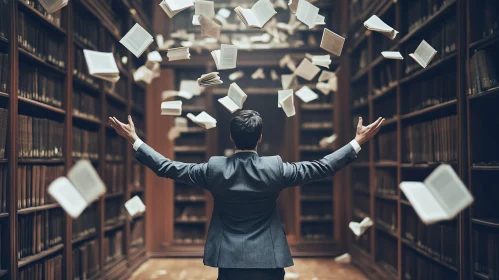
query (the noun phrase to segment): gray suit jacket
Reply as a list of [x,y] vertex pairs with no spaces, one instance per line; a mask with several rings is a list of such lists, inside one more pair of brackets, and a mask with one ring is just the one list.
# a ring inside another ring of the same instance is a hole
[[330,177],[337,171],[355,159],[357,155],[353,147],[349,144],[319,160],[307,162],[289,163],[284,163],[279,156],[267,157],[260,157],[257,153],[247,152],[237,153],[230,157],[211,157],[207,163],[196,164],[184,163],[170,160],[161,155],[146,144],[142,144],[135,155],[138,161],[147,166],[159,176],[169,178],[188,185],[200,187],[210,191],[214,199],[214,207],[204,251],[204,264],[208,266],[227,268],[280,268],[292,266],[293,262],[276,206],[276,200],[281,190],[287,187],[301,185],[305,183]]

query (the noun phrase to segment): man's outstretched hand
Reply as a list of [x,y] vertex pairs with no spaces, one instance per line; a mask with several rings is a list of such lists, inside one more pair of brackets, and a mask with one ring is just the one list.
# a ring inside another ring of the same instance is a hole
[[359,117],[359,120],[356,133],[355,140],[361,145],[372,139],[378,132],[380,129],[385,119],[380,117],[373,123],[367,126],[363,126],[362,123],[362,119],[363,118]]
[[111,125],[118,134],[123,137],[127,140],[133,145],[138,138],[138,137],[135,130],[134,124],[130,115],[128,118],[129,124],[125,124],[119,121],[114,117],[109,117],[109,121]]

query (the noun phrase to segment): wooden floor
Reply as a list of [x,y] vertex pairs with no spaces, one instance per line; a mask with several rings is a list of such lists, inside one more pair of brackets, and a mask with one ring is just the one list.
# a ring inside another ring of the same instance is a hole
[[[135,280],[157,279],[160,280],[215,280],[217,277],[217,268],[206,267],[202,263],[202,259],[182,258],[164,258],[160,259],[154,258],[150,259],[136,270],[130,279]],[[335,263],[332,259],[320,258],[294,258],[295,267],[286,268],[286,272],[298,273],[300,276],[299,280],[366,280],[367,278],[359,271],[350,265],[343,265]]]

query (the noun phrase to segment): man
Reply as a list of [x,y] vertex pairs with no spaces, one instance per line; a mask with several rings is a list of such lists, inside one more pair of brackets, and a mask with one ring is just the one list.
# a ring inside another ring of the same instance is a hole
[[219,280],[265,280],[284,279],[284,267],[292,266],[293,262],[277,210],[276,201],[282,189],[329,177],[355,159],[360,150],[360,146],[372,138],[379,130],[384,120],[380,118],[372,124],[366,127],[362,126],[362,119],[359,120],[355,139],[337,151],[319,160],[309,162],[285,163],[279,156],[261,157],[257,154],[257,148],[262,139],[263,120],[256,111],[244,110],[235,113],[230,123],[230,137],[237,149],[234,155],[229,157],[211,157],[207,163],[190,164],[169,160],[144,143],[137,137],[132,119],[128,117],[129,124],[120,123],[115,117],[108,119],[117,133],[128,140],[136,151],[136,158],[159,176],[169,178],[191,186],[201,187],[210,191],[214,199],[214,207],[204,251],[204,265],[219,268]]

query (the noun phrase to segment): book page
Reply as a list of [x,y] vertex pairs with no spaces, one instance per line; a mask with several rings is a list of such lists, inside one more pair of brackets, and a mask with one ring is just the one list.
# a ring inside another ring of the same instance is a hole
[[321,73],[321,74],[318,79],[318,82],[325,82],[332,78],[336,76],[335,72],[327,71],[328,70],[323,70]]
[[319,96],[308,87],[306,85],[296,92],[296,96],[298,96],[303,102],[307,103],[314,100],[318,98]]
[[232,83],[229,88],[228,95],[228,96],[241,110],[243,107],[243,105],[247,98],[247,96],[244,92],[236,83]]
[[238,49],[237,46],[232,45],[222,44],[221,46],[219,59],[220,69],[232,69],[236,68],[237,60]]
[[[213,1],[210,1],[196,0],[194,4],[195,4],[195,14],[198,15],[203,15],[211,19],[212,18],[215,16],[214,3]],[[174,0],[176,1],[178,0]]]
[[77,218],[85,209],[88,205],[87,201],[83,197],[73,184],[65,177],[59,177],[50,184],[48,188],[48,192],[61,206],[65,211],[69,215],[73,218]]
[[123,45],[137,57],[140,57],[147,48],[154,40],[152,36],[142,27],[137,23],[130,30],[119,42]]
[[253,6],[251,10],[252,14],[253,14],[257,21],[259,26],[262,27],[277,13],[274,8],[272,3],[268,0],[258,0]]
[[436,55],[437,51],[430,45],[424,40],[423,40],[418,47],[414,53],[415,54],[409,55],[412,57],[424,68],[428,65],[435,55]]
[[217,39],[220,37],[221,27],[221,26],[215,23],[212,19],[207,17],[203,15],[199,16],[199,20],[201,27],[201,35],[204,37],[208,37]]
[[165,3],[167,2],[161,1],[159,5],[167,15],[170,19],[171,18],[176,15],[176,14],[180,12],[181,11],[171,11],[167,4]]
[[351,263],[351,255],[349,253],[345,253],[345,254],[339,256],[333,259],[337,263],[343,264],[347,264]]
[[195,80],[182,80],[180,84],[180,91],[185,91],[189,92],[193,95],[198,96],[200,95],[202,90],[201,89]]
[[161,105],[161,115],[181,115],[182,109],[182,101],[178,100],[176,101],[170,101],[162,102]]
[[281,75],[281,80],[282,86],[284,90],[291,89],[289,88],[293,87],[295,79],[295,75],[293,74],[283,74],[285,75]]
[[134,196],[134,197],[127,201],[124,205],[125,208],[131,217],[133,217],[137,215],[145,212],[146,208],[146,207],[142,201],[139,196]]
[[204,111],[203,111],[195,117],[196,121],[200,123],[204,124],[205,128],[208,129],[216,127],[217,122],[214,118]]
[[461,211],[472,203],[474,199],[466,187],[450,165],[443,164],[438,167],[428,176],[424,182],[426,186],[449,216],[449,218],[453,218]]
[[319,8],[313,5],[305,0],[292,0],[294,1],[298,1],[298,6],[296,12],[297,19],[299,20],[309,27],[309,29],[315,27],[317,18],[319,12]]
[[326,24],[325,20],[325,16],[320,15],[318,14],[316,18],[315,23],[317,25],[324,25]]
[[425,224],[430,224],[442,220],[447,219],[449,216],[441,206],[434,196],[423,183],[419,182],[401,182],[400,187],[409,201],[420,218]]
[[84,50],[84,55],[87,65],[89,72],[89,74],[93,75],[98,74],[119,74],[119,71],[116,62],[114,58],[113,53],[108,53],[100,52],[89,50]]
[[164,0],[171,11],[180,11],[186,9],[186,8],[194,6],[194,4],[192,0]]
[[345,40],[346,39],[342,37],[326,28],[325,27],[320,47],[325,50],[337,56],[341,56],[341,55]]
[[294,73],[294,74],[303,78],[309,81],[310,81],[322,70],[307,59],[305,58],[300,64]]
[[256,17],[250,9],[241,8],[240,11],[242,15],[246,21],[248,27],[262,27]]
[[290,94],[292,95],[287,95],[284,99],[280,101],[280,104],[287,117],[291,117],[295,115],[296,113],[294,105],[294,97],[292,93]]
[[378,16],[374,15],[372,15],[368,20],[364,22],[364,26],[369,30],[375,31],[388,33],[392,32],[393,28],[381,20]]
[[72,182],[81,195],[86,201],[89,204],[97,199],[107,191],[105,185],[94,168],[90,161],[86,160],[80,160],[76,162],[76,163],[67,174],[68,179]]
[[292,94],[294,93],[292,89],[287,89],[289,90],[279,90],[278,93],[278,108],[281,108],[281,101],[282,101],[290,95],[294,95]]
[[233,113],[241,108],[228,96],[226,96],[217,100],[221,104],[228,110],[232,113]]
[[162,58],[161,54],[157,51],[154,51],[150,52],[147,56],[147,60],[153,62],[158,62],[158,63],[162,62]]
[[404,59],[400,52],[392,51],[383,51],[381,53],[384,58],[391,59],[395,59],[402,60]]

